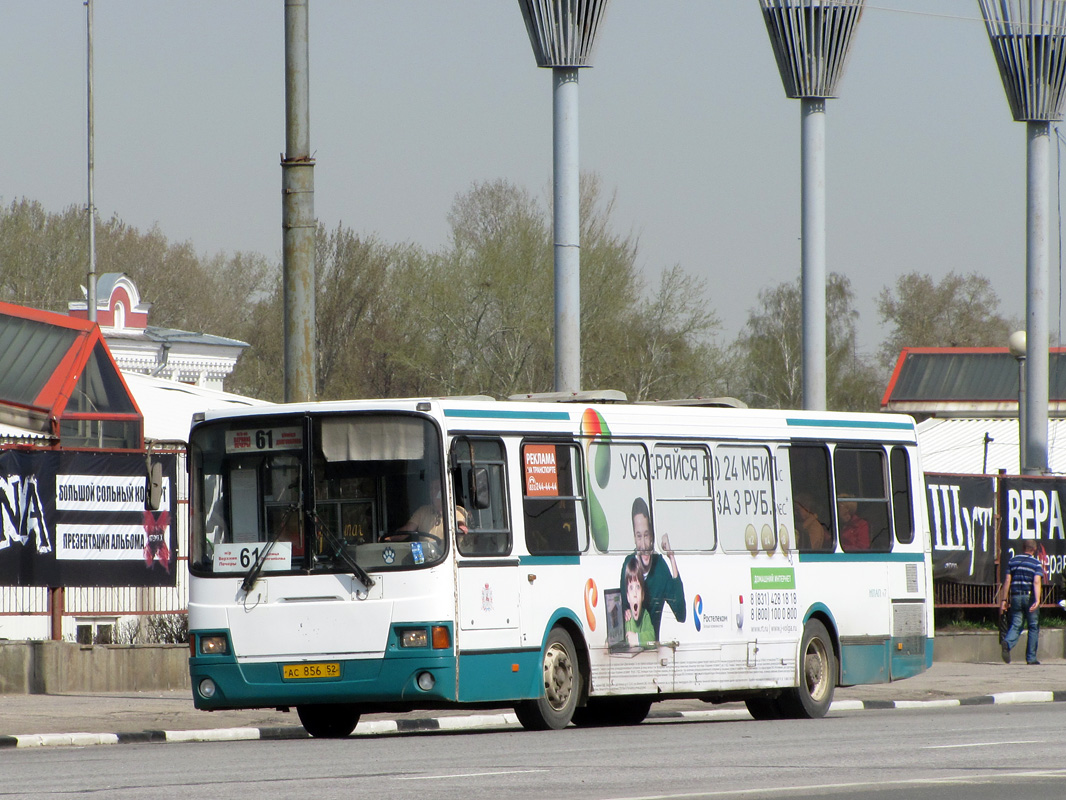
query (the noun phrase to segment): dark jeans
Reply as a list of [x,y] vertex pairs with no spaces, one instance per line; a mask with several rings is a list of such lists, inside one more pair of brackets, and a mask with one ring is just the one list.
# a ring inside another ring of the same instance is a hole
[[1034,601],[1031,593],[1019,594],[1011,593],[1009,606],[1010,626],[1004,638],[1004,642],[1008,648],[1012,649],[1017,643],[1021,633],[1024,615],[1027,622],[1028,630],[1026,657],[1026,662],[1032,662],[1037,660],[1039,608],[1033,611],[1028,610]]

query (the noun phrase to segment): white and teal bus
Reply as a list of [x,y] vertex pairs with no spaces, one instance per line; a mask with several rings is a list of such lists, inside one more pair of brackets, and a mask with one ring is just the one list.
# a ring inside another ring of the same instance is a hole
[[405,399],[264,406],[199,414],[190,436],[190,665],[195,705],[203,709],[295,707],[306,730],[315,737],[347,737],[363,713],[462,706],[512,707],[525,728],[639,723],[655,701],[689,697],[711,702],[744,701],[755,718],[824,716],[837,686],[894,681],[931,666],[933,621],[930,540],[914,421],[903,416],[606,402],[610,394],[568,402],[479,398]]

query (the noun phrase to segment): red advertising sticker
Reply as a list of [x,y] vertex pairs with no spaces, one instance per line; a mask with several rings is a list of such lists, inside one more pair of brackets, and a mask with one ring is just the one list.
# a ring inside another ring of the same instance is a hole
[[552,445],[526,445],[523,452],[524,466],[525,496],[558,496],[558,477],[556,457],[556,447]]

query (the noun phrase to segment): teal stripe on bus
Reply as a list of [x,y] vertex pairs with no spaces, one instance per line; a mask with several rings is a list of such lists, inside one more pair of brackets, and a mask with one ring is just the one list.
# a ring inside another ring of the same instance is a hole
[[879,429],[914,430],[914,423],[889,421],[880,422],[872,421],[858,421],[835,419],[810,419],[786,418],[787,425],[801,427],[818,427],[860,429]]
[[851,562],[858,563],[881,562],[906,563],[920,563],[924,561],[924,554],[920,553],[901,552],[875,553],[866,552],[860,553],[805,553],[801,552],[798,559],[804,563],[844,563]]
[[526,566],[570,565],[578,565],[580,562],[580,556],[576,555],[550,555],[542,556],[522,555],[519,560],[521,565]]
[[545,411],[541,412],[508,410],[504,409],[485,410],[477,409],[445,409],[444,413],[446,417],[497,419],[522,419],[533,420],[570,421],[570,412],[556,411]]

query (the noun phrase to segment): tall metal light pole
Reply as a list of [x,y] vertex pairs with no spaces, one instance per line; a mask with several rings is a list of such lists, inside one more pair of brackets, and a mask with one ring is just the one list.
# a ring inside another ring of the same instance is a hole
[[787,97],[801,99],[802,201],[802,239],[801,272],[803,319],[803,408],[813,410],[826,410],[826,245],[825,188],[825,100],[836,96],[838,82],[843,75],[855,31],[862,13],[865,0],[760,0],[767,29]]
[[578,69],[589,66],[596,34],[610,0],[518,0],[522,12],[538,66],[552,68],[554,89],[553,118],[553,175],[555,319],[555,391],[579,392],[581,381],[580,322],[580,174],[578,154]]
[[1018,410],[1019,428],[1019,469],[1023,469],[1028,462],[1027,451],[1027,443],[1029,438],[1026,408],[1026,371],[1025,364],[1027,352],[1027,336],[1025,331],[1016,331],[1009,336],[1008,343],[1009,353],[1017,359],[1019,370]]
[[1021,463],[1022,474],[1040,474],[1048,471],[1049,326],[1048,319],[1050,185],[1050,121],[1062,120],[1066,80],[1066,3],[1060,0],[979,0],[990,41],[1014,120],[1027,122],[1027,192],[1025,418],[1025,463]]
[[86,12],[87,47],[87,170],[88,196],[87,200],[88,240],[87,305],[88,319],[94,323],[97,319],[97,293],[95,235],[94,176],[94,153],[93,40],[92,26],[93,22],[93,0],[85,0]]
[[285,0],[285,28],[286,150],[282,161],[283,177],[283,284],[284,402],[306,401],[315,399],[315,233],[313,160],[310,150],[309,120],[308,13],[307,0]]

